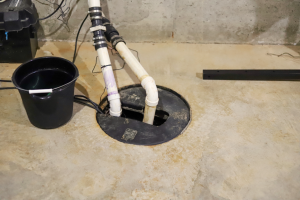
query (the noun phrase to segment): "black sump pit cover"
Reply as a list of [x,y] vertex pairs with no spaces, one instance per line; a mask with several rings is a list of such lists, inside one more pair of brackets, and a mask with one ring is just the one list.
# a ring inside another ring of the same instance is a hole
[[[143,117],[143,111],[145,104],[146,93],[140,84],[126,87],[119,89],[123,111],[122,117],[113,117],[107,114],[97,114],[96,118],[103,131],[111,137],[121,142],[138,145],[155,145],[164,143],[169,141],[180,135],[186,128],[189,124],[191,119],[190,107],[186,100],[182,96],[170,89],[160,86],[158,86],[159,103],[157,109],[154,125],[145,124],[141,121]],[[101,107],[107,100],[105,99],[100,104]],[[103,110],[109,110],[108,106]],[[135,118],[131,116],[135,114]]]

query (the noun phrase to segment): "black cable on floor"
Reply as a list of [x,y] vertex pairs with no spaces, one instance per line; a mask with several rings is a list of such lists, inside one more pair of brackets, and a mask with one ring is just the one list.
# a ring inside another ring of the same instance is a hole
[[[14,89],[18,89],[15,87],[0,87],[0,90],[5,90]],[[0,80],[0,82],[13,82],[10,80]]]
[[74,102],[87,106],[94,109],[99,113],[104,114],[103,110],[94,102],[87,97],[82,95],[75,95],[74,98]]
[[46,17],[42,18],[37,19],[40,20],[38,21],[44,20],[49,18],[57,12],[61,7],[64,1],[65,0],[62,0],[62,1],[56,10],[51,14]]
[[286,55],[287,55],[295,59],[299,59],[300,57],[300,56],[295,56],[289,53],[285,52],[286,53],[278,54],[267,53],[267,55],[273,55],[279,57]]
[[75,47],[73,59],[73,64],[75,62],[76,58],[77,54],[76,56],[77,51],[76,53],[77,49],[77,45],[79,34],[83,25],[88,17],[89,15],[88,13],[82,22],[78,31],[77,34],[75,42]]
[[0,87],[0,90],[5,90],[14,89],[18,89],[15,87]]

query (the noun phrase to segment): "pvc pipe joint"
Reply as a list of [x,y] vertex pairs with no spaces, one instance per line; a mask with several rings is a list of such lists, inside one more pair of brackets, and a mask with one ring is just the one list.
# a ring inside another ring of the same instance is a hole
[[155,82],[153,78],[149,76],[145,69],[143,67],[128,48],[124,42],[120,42],[116,44],[116,49],[131,69],[141,82],[141,83],[143,87],[146,91],[145,109],[143,122],[147,123],[152,125],[154,120],[155,115],[156,107],[158,104],[159,100],[158,95],[158,91]]
[[108,97],[108,101],[111,101],[116,99],[120,99],[120,95],[118,94],[112,94],[114,95],[109,95]]
[[158,91],[156,86],[155,81],[152,77],[148,76],[147,77],[143,79],[141,83],[142,87],[146,90],[146,99],[145,101],[148,106],[153,107],[157,106],[159,101],[158,95]]
[[120,95],[118,94],[108,95],[108,99],[110,106],[110,114],[111,116],[120,117],[122,113],[121,105],[120,100]]

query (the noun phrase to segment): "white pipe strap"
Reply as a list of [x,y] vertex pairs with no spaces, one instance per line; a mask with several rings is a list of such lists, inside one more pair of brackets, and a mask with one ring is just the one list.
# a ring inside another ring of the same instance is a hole
[[105,26],[97,25],[99,26],[92,27],[90,28],[90,32],[92,32],[100,30],[106,31],[106,27]]

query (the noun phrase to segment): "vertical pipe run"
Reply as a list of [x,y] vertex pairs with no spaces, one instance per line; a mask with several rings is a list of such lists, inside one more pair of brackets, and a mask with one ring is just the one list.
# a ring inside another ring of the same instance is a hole
[[106,47],[105,47],[97,49],[97,51],[102,70],[103,78],[104,76],[105,85],[107,92],[108,96],[108,100],[110,104],[110,115],[118,117],[121,116],[121,106],[120,97],[113,72],[110,60],[109,59],[108,51]]
[[92,22],[92,26],[91,30],[93,33],[94,37],[93,37],[95,48],[98,54],[99,59],[103,73],[104,81],[105,79],[105,84],[108,95],[108,99],[110,106],[110,115],[118,117],[121,116],[121,112],[122,112],[121,108],[120,95],[119,95],[110,60],[107,48],[107,44],[104,35],[104,29],[102,25],[102,10],[100,4],[100,0],[88,0],[90,17]]
[[89,8],[96,7],[101,7],[100,2],[100,0],[88,0],[88,2]]
[[131,52],[126,45],[124,41],[115,28],[113,27],[108,19],[103,19],[100,4],[100,0],[89,0],[89,9],[90,15],[92,22],[92,28],[94,35],[94,39],[95,47],[98,53],[105,81],[106,86],[108,93],[108,99],[110,103],[110,111],[111,115],[116,116],[121,116],[121,109],[120,96],[119,96],[114,77],[112,72],[111,65],[108,54],[106,40],[105,42],[103,29],[99,31],[99,29],[103,28],[103,20],[105,21],[105,25],[106,31],[105,35],[108,41],[110,41],[114,47],[139,79],[143,87],[146,91],[145,109],[143,122],[147,123],[152,125],[154,120],[157,105],[159,100],[158,97],[158,91],[154,79],[148,75],[146,71],[139,62],[134,56]]

